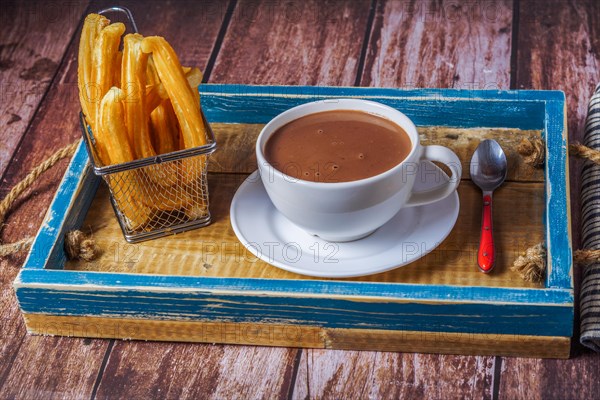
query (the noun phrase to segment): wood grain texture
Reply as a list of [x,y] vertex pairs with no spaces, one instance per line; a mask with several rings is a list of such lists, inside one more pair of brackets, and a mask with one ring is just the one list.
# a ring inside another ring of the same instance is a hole
[[361,82],[363,86],[395,87],[408,88],[442,87],[464,89],[508,89],[510,81],[510,65],[512,18],[512,0],[503,0],[496,2],[468,2],[421,0],[403,1],[383,0],[378,3]]
[[127,398],[132,399],[163,398],[176,399],[216,399],[237,398],[252,399],[275,398],[285,398],[289,390],[296,352],[285,348],[268,348],[264,347],[163,343],[125,342],[116,342],[112,351],[97,392],[97,399]]
[[323,350],[316,349],[305,351],[302,356],[292,399],[384,398],[457,399],[465,398],[484,399],[492,399],[493,357],[452,356],[420,354]]
[[[95,11],[110,6],[123,6],[130,9],[134,17],[140,34],[147,36],[158,35],[164,37],[174,49],[182,65],[197,67],[204,71],[216,41],[218,33],[225,16],[228,3],[227,1],[193,0],[162,1],[156,0],[142,1],[136,0],[92,0],[90,9]],[[108,15],[115,20],[124,20],[117,14]]]
[[11,287],[14,279],[19,270],[10,264],[16,260],[23,261],[23,257],[17,257],[12,260],[4,259],[0,260],[0,360],[4,360],[0,363],[0,388],[11,367],[12,361],[16,356],[19,350],[22,339],[25,334],[25,327],[17,301],[15,294]]
[[4,174],[13,154],[57,71],[67,47],[77,28],[81,17],[88,4],[87,0],[78,0],[66,2],[55,2],[33,1],[26,2],[14,1],[2,2],[0,16],[0,111],[0,124],[3,128],[0,132],[0,177]]
[[[10,337],[12,342],[5,347],[20,349],[6,375],[10,385],[0,397],[32,397],[36,392],[50,394],[54,391],[64,397],[89,397],[104,355],[108,345],[108,341],[94,341],[91,347],[89,340],[24,337],[23,324],[14,324],[18,328]],[[58,73],[6,171],[5,179],[0,187],[0,195],[4,196],[13,185],[27,174],[32,168],[59,148],[80,137],[78,121],[79,105],[76,82],[77,65],[76,58],[79,34],[75,34],[75,39],[68,48]],[[165,35],[181,57],[182,63],[204,68],[216,39],[226,8],[219,3],[181,2],[173,3],[166,7],[163,1],[144,2],[124,1],[117,3],[130,7],[136,18],[140,31]],[[44,174],[26,195],[15,204],[1,235],[2,242],[8,243],[36,233],[66,166],[66,159]],[[7,283],[12,281],[23,261],[23,257],[14,257],[0,272]],[[94,10],[116,3],[107,1],[92,4],[90,8]],[[70,363],[70,374],[65,374],[62,366],[66,359]],[[186,12],[199,17],[181,20],[180,16]],[[19,309],[14,298],[9,304],[15,311]],[[16,315],[19,311],[6,314],[3,310],[2,317]],[[42,364],[52,367],[40,369],[33,367]],[[76,20],[83,18],[81,13]]]
[[[597,1],[554,0],[550,1],[520,1],[516,88],[523,89],[555,89],[565,91],[567,102],[568,132],[570,141],[582,141],[588,102],[595,86],[600,80],[600,5]],[[579,247],[580,233],[579,224],[580,210],[580,162],[571,158],[570,167],[573,243],[575,248]]]
[[[163,238],[159,241],[151,241],[134,244],[126,243],[111,208],[107,207],[108,195],[105,185],[101,186],[83,225],[83,229],[92,232],[97,243],[103,251],[99,258],[91,262],[79,261],[70,261],[64,266],[67,270],[100,271],[178,275],[283,279],[316,279],[288,272],[269,265],[247,251],[237,239],[231,227],[229,213],[230,203],[238,187],[247,176],[242,174],[210,174],[212,224],[201,229]],[[476,266],[480,224],[479,213],[473,213],[480,207],[481,197],[480,191],[470,181],[464,180],[458,190],[461,206],[457,223],[447,239],[436,249],[421,259],[402,268],[379,274],[348,279],[357,281],[511,287],[539,287],[539,285],[526,282],[508,268],[514,260],[528,247],[543,240],[544,187],[542,183],[512,182],[506,184],[496,192],[495,201],[497,264],[494,274],[482,275]],[[520,206],[515,209],[515,201]]]
[[27,323],[29,333],[78,337],[96,337],[132,340],[140,339],[162,341],[220,343],[266,346],[287,346],[315,348],[414,352],[452,354],[501,354],[513,356],[563,358],[569,357],[570,338],[562,337],[519,335],[408,331],[326,328],[315,326],[285,325],[265,323],[249,323],[182,321],[76,316],[61,316],[32,313],[28,313],[23,315]]
[[96,339],[76,339],[61,337],[27,336],[23,341],[18,353],[12,362],[10,370],[0,386],[0,398],[58,398],[73,399],[90,398],[95,380],[108,344],[106,340]]
[[499,399],[529,399],[533,400],[552,399],[597,399],[600,392],[600,381],[598,377],[600,373],[600,358],[597,354],[589,353],[579,355],[571,360],[560,360],[516,359],[507,358],[502,360],[501,377],[499,393]]
[[545,337],[526,335],[515,335],[459,333],[406,331],[389,331],[352,329],[328,329],[324,334],[326,348],[339,349],[354,349],[377,350],[383,349],[397,351],[427,353],[460,354],[495,355],[500,354],[510,356],[563,358],[569,358],[570,342],[570,337]]
[[[21,179],[38,163],[72,138],[75,130],[68,126],[60,110],[71,105],[74,98],[69,98],[68,91],[61,82],[69,57],[63,55],[87,4],[74,2],[71,8],[58,3],[33,2],[21,3],[5,13],[2,5],[2,40],[16,43],[13,49],[2,47],[2,60],[10,65],[2,74],[2,83],[19,83],[14,102],[2,100],[2,107],[22,107],[17,112],[28,111],[22,115],[24,125],[17,130],[17,124],[8,124],[2,132],[2,147],[0,163],[7,161],[1,158],[8,154],[10,165],[0,165],[0,173],[6,173],[0,185],[0,194],[2,198],[17,180]],[[3,306],[0,313],[3,320],[2,359],[10,361],[0,363],[0,382],[11,382],[12,388],[2,385],[2,397],[32,397],[28,381],[33,379],[34,374],[24,377],[25,366],[35,358],[43,355],[47,348],[52,348],[53,344],[43,338],[33,340],[25,335],[25,328],[11,284],[25,258],[23,253],[2,260],[0,271]],[[0,234],[2,242],[8,243],[36,233],[67,163],[64,159],[39,179],[32,189],[17,201]],[[83,368],[77,368],[65,380],[79,385],[86,378],[82,375],[76,376]],[[38,131],[44,135],[31,134],[39,127],[41,114],[47,115],[49,108],[58,113],[46,119],[46,124]],[[76,354],[79,349],[85,351],[81,341],[61,341]],[[39,382],[40,390],[52,391],[57,382],[46,381],[45,383]],[[33,116],[38,104],[47,89],[49,93],[43,98],[37,113]],[[73,54],[74,48],[72,43],[66,54]],[[17,22],[8,23],[5,19],[15,18]],[[49,356],[48,362],[59,361]],[[20,373],[15,375],[10,372],[14,369]],[[16,145],[20,142],[19,148],[14,152]],[[30,121],[32,125],[25,131]],[[60,70],[54,75],[60,64]]]
[[114,338],[129,340],[139,340],[187,342],[221,343],[286,347],[324,347],[325,341],[322,328],[310,326],[252,323],[210,322],[177,320],[154,320],[134,318],[115,318],[80,316],[62,316],[28,313],[24,315],[28,328],[28,332],[43,335],[56,335],[60,336]]
[[237,4],[218,56],[210,82],[225,83],[269,84],[349,85],[353,85],[356,77],[362,44],[366,29],[370,3],[365,1],[338,0],[328,1],[271,1],[241,0]]

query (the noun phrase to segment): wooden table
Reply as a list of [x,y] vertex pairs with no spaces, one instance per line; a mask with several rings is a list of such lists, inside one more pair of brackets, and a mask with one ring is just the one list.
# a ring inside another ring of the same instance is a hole
[[[1,97],[0,166],[2,198],[30,170],[58,148],[79,138],[76,63],[79,29],[85,14],[110,4],[127,5],[134,13],[141,33],[164,35],[173,44],[185,65],[197,65],[205,71],[205,81],[216,83],[343,85],[399,87],[447,87],[471,89],[559,89],[567,92],[570,139],[581,141],[588,98],[600,77],[600,1],[535,1],[517,0],[461,2],[455,1],[280,1],[232,0],[228,2],[164,1],[118,1],[94,3],[67,0],[54,2],[2,2],[0,16],[0,75]],[[571,361],[506,358],[255,347],[200,344],[135,342],[27,336],[11,285],[25,257],[25,253],[0,260],[0,398],[182,398],[397,398],[598,398],[600,394],[600,357],[582,349],[575,340]],[[0,236],[3,243],[35,234],[66,167],[65,160],[45,174],[15,206]],[[579,246],[579,162],[571,161],[571,173],[574,247]]]

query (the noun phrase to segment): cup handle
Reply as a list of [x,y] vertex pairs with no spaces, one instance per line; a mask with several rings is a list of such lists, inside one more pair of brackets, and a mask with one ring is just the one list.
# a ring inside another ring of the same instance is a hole
[[436,202],[445,198],[456,190],[460,182],[462,171],[462,167],[459,159],[453,151],[443,146],[434,145],[424,146],[420,159],[421,160],[437,161],[447,165],[451,172],[451,176],[449,182],[432,189],[421,192],[413,192],[405,206],[407,207],[423,205]]

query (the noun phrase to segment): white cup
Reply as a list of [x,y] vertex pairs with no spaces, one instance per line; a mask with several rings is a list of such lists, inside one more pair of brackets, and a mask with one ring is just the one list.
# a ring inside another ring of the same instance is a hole
[[[257,162],[262,181],[269,197],[279,212],[305,231],[328,241],[339,242],[355,240],[365,237],[386,223],[402,208],[427,204],[439,201],[454,192],[459,184],[462,170],[459,158],[449,149],[440,145],[422,146],[415,126],[411,120],[401,112],[380,103],[357,99],[334,99],[303,104],[283,112],[270,121],[262,130],[257,140],[256,147]],[[409,154],[401,163],[382,173],[368,178],[346,182],[313,182],[292,177],[283,173],[270,164],[265,157],[265,146],[271,135],[280,128],[290,122],[310,114],[336,110],[352,110],[365,112],[388,119],[400,126],[408,135],[413,146]],[[421,160],[438,161],[448,166],[452,175],[449,180],[443,180],[443,184],[425,192],[413,192],[413,187]]]

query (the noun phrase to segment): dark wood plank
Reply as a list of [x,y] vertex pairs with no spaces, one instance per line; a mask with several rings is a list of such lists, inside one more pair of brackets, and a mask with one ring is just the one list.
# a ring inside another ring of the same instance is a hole
[[401,1],[383,0],[378,2],[361,84],[367,86],[414,88],[438,87],[468,89],[509,89],[512,19],[512,0],[503,0],[496,2],[468,2],[421,0]]
[[410,399],[492,399],[493,357],[447,356],[374,352],[319,350],[312,350],[304,353],[300,361],[299,370],[292,399],[337,399],[341,398]]
[[[520,9],[517,63],[518,67],[516,83],[518,88],[549,89],[564,90],[567,98],[569,139],[582,141],[588,101],[595,86],[600,80],[600,4],[596,1],[566,1],[562,0],[527,2],[521,0]],[[578,320],[575,320],[574,359],[565,361],[526,359],[503,359],[499,394],[501,398],[530,398],[534,399],[557,398],[597,398],[600,391],[600,357],[583,351],[578,342]],[[579,212],[580,174],[580,163],[572,159],[570,164],[572,231],[575,249],[579,246],[580,231]],[[576,300],[578,297],[579,269],[575,268]]]
[[568,360],[559,360],[519,359],[507,358],[502,361],[499,399],[597,399],[600,392],[600,357],[590,352]]
[[91,398],[93,387],[107,347],[107,341],[99,339],[74,339],[63,337],[27,336],[17,355],[12,362],[12,366],[0,389],[0,398],[9,399],[54,398],[73,399]]
[[0,132],[0,176],[2,176],[15,150],[57,71],[66,49],[78,25],[83,12],[88,4],[88,0],[76,0],[67,2],[23,1],[3,1],[0,7],[0,91],[2,92],[0,104],[0,124],[3,128]]
[[[517,75],[516,84],[518,89],[545,89],[562,90],[566,93],[569,141],[582,141],[588,102],[595,86],[600,80],[600,5],[597,1],[559,0],[545,1],[520,1],[520,13],[517,64]],[[579,247],[579,213],[580,163],[572,159],[570,163],[572,226],[574,249]]]
[[[453,1],[416,1],[406,2],[384,1],[378,2],[369,41],[364,70],[360,84],[366,86],[399,87],[452,87],[469,89],[508,88],[510,80],[510,54],[512,22],[512,1],[505,0],[493,4],[494,8],[486,8],[490,3],[461,3]],[[303,354],[294,392],[294,398],[465,398],[491,398],[494,357],[480,357],[366,352],[335,352],[319,350],[307,350]]]
[[125,6],[131,10],[139,30],[140,34],[148,36],[155,35],[164,36],[174,49],[182,65],[187,66],[196,66],[204,72],[214,46],[228,6],[228,1],[196,0],[180,0],[167,2],[156,0],[147,1],[133,0],[92,0],[90,9],[94,11],[110,6]]
[[[117,398],[138,399],[159,398],[180,399],[184,398],[197,399],[230,399],[234,398],[257,399],[286,398],[288,391],[294,363],[295,352],[284,348],[271,348],[247,346],[129,342],[117,341],[107,364],[97,395],[97,399],[112,399]],[[230,336],[236,332],[227,332]]]
[[[27,336],[20,320],[16,299],[11,295],[4,305],[4,296],[1,318],[16,329],[1,346],[2,354],[15,361],[0,366],[0,375],[3,368],[7,384],[3,385],[0,398],[12,397],[31,398],[34,393],[57,394],[61,397],[89,397],[110,341]],[[77,64],[76,59],[79,33],[69,47],[58,73],[6,171],[5,179],[0,187],[0,195],[4,196],[13,185],[21,179],[36,165],[57,149],[81,137],[78,122],[79,103],[76,82]],[[209,3],[188,1],[166,4],[162,1],[140,2],[131,0],[120,2],[109,1],[91,4],[90,9],[94,10],[116,3],[129,7],[135,15],[141,33],[164,35],[180,55],[182,63],[205,68],[219,31],[226,6],[215,2]],[[7,243],[35,234],[65,170],[67,159],[43,175],[29,192],[18,201],[9,217],[1,234],[0,241]],[[3,292],[12,293],[10,286],[24,259],[24,254],[7,260],[3,260],[0,271]]]
[[0,361],[0,391],[5,377],[8,373],[12,364],[12,360],[16,357],[23,337],[25,333],[25,328],[23,320],[18,307],[16,297],[11,287],[14,277],[18,271],[15,265],[11,265],[11,260],[3,259],[0,262]]
[[[44,95],[51,85],[56,88],[59,77],[54,76],[61,65],[61,61],[87,6],[88,1],[74,1],[67,4],[52,2],[2,2],[0,17],[0,80],[3,93],[0,105],[0,117],[3,128],[0,134],[0,176],[6,172],[10,161],[37,109],[39,103],[48,104]],[[26,332],[12,288],[12,283],[25,257],[24,253],[0,260],[0,286],[1,296],[0,317],[2,333],[0,344],[0,398],[24,396],[26,385],[9,387],[6,382],[14,382],[9,373],[15,361],[23,355],[19,351]],[[35,233],[53,194],[66,161],[48,172],[55,177],[42,180],[36,189],[41,191],[41,196],[26,210],[22,209],[2,231],[1,242],[10,242]],[[47,152],[22,167],[20,178],[33,166],[52,151],[51,146]],[[0,185],[0,195],[4,196],[14,181],[9,179]],[[44,135],[50,139],[46,141],[46,146],[58,145],[52,140],[57,134],[52,131]],[[54,106],[59,108],[70,99],[61,99]],[[10,166],[19,166],[22,156]],[[18,210],[26,197],[15,205]],[[43,148],[44,142],[38,144]]]
[[247,0],[240,0],[237,5],[217,59],[210,81],[220,83],[324,85],[353,85],[357,72],[362,44],[367,24],[370,3],[365,1],[340,0],[324,1],[313,0],[304,2],[298,1],[282,2]]

